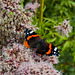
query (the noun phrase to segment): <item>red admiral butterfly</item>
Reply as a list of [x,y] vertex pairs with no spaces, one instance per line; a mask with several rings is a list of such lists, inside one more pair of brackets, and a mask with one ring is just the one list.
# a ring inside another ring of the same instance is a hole
[[37,49],[36,54],[43,55],[45,54],[50,56],[54,55],[59,56],[59,52],[57,48],[58,47],[56,47],[51,44],[46,42],[45,39],[41,39],[39,35],[33,31],[29,29],[26,28],[24,31],[25,35],[25,39],[24,43],[25,47],[30,48],[36,48]]

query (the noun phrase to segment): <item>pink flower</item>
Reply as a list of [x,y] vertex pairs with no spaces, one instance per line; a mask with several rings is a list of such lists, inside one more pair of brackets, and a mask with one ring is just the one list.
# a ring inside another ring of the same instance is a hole
[[30,2],[26,4],[25,9],[27,10],[31,8],[32,4],[31,2]]
[[[53,75],[57,74],[58,75],[59,72],[56,70],[54,68],[52,64],[53,63],[42,62],[44,61],[39,62],[39,63],[34,61],[30,61],[30,62],[27,63],[27,62],[22,63],[17,71],[22,74],[26,74],[30,75],[34,74],[38,75],[39,73],[39,75],[43,74],[48,75],[49,74]],[[59,75],[60,75],[60,74],[59,73]]]
[[0,61],[2,61],[2,57],[0,55]]
[[68,38],[69,36],[69,32],[71,32],[72,27],[70,26],[69,21],[68,21],[65,19],[62,24],[60,22],[58,26],[53,26],[55,27],[58,32],[59,30],[59,34],[63,33],[61,34],[64,36],[65,34]]
[[41,5],[36,2],[33,4],[30,2],[26,4],[25,8],[26,10],[30,9],[32,11],[36,12],[36,8],[37,8]]

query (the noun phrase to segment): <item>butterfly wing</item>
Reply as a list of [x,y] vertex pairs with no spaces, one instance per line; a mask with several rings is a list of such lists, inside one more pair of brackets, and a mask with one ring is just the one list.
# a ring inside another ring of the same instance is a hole
[[35,32],[31,30],[26,28],[24,32],[25,34],[25,40],[24,44],[25,43],[24,45],[26,46],[26,43],[25,42],[27,42],[27,44],[28,44],[30,48],[36,48],[37,44],[42,40],[39,36],[39,34],[38,36],[36,32],[35,34]]
[[54,55],[59,56],[59,52],[57,48],[58,47],[53,46],[53,45],[46,42],[45,39],[41,39],[38,34],[31,30],[26,28],[24,32],[25,34],[25,38],[24,45],[28,48],[36,48],[37,49],[36,54],[39,54],[44,55],[45,54],[50,56]]

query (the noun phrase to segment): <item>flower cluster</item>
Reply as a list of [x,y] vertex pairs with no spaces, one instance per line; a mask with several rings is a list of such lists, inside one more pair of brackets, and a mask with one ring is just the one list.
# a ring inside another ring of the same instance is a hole
[[[22,8],[22,6],[12,0],[12,1],[11,0],[8,0],[8,1],[0,1],[1,2],[1,8],[0,11],[2,12],[0,14],[1,19],[0,19],[0,24],[1,24],[2,29],[5,29],[5,31],[9,31],[15,33],[19,31],[20,32],[23,33],[24,28],[25,29],[25,27],[29,27],[29,28],[33,26],[31,26],[31,21],[32,21],[31,17],[33,16],[33,13],[31,13],[30,11],[27,12]],[[29,26],[30,26],[30,27]]]
[[[36,12],[36,7],[37,9],[40,5],[37,3],[33,3],[35,4],[30,3],[25,6],[25,10],[21,5],[18,4],[23,0],[0,0],[0,29],[1,27],[0,31],[1,35],[0,33],[1,38],[0,36],[1,42],[0,49],[2,52],[0,56],[0,75],[58,75],[62,74],[58,71],[54,69],[53,64],[58,64],[58,61],[56,56],[42,56],[42,57],[38,55],[36,55],[35,50],[26,49],[23,44],[24,40],[24,29],[27,28],[34,30],[38,29],[34,26],[36,25],[33,26],[31,22],[32,20],[33,22],[32,17],[35,14],[33,12],[35,12]],[[30,9],[32,10],[30,11],[26,11],[26,10]],[[33,11],[32,13],[31,11],[32,11]]]
[[8,47],[3,47],[2,52],[3,50],[2,55],[1,57],[0,55],[0,73],[2,74],[6,74],[4,75],[8,74],[9,75],[11,73],[14,75],[14,73],[17,75],[39,75],[37,74],[42,75],[42,74],[45,75],[59,75],[62,73],[54,69],[53,64],[57,64],[58,62],[57,57],[56,56],[52,56],[48,57],[50,56],[45,56],[41,57],[34,52],[32,51],[34,50],[26,49],[24,46],[24,45],[17,43],[13,43],[13,45],[12,46],[8,45],[6,46]]
[[36,54],[36,50],[33,49],[31,54],[33,59],[37,62],[37,61],[40,62],[41,61],[50,63],[54,64],[58,64],[59,63],[58,58],[57,56],[49,56],[43,55],[40,60],[40,55],[36,55],[35,52]]
[[26,10],[30,9],[31,11],[36,12],[36,7],[37,9],[40,5],[40,4],[36,2],[33,4],[30,2],[26,4],[25,8]]
[[30,62],[23,62],[20,66],[17,71],[19,72],[16,74],[21,75],[21,74],[26,75],[62,75],[62,73],[57,70],[54,69],[53,64],[58,64],[58,61],[56,56],[47,56],[45,55],[41,57],[42,56],[36,55],[35,51],[36,53],[36,49],[34,50],[32,50],[30,54],[31,56],[30,60],[28,61]]
[[17,72],[18,75],[62,75],[62,73],[55,69],[54,70],[53,64],[58,64],[58,61],[56,56],[45,56],[45,55],[42,57],[41,57],[38,55],[36,55],[35,51],[32,51],[30,54],[32,55],[29,61],[30,62],[23,62],[18,69]]
[[72,27],[70,26],[69,21],[68,21],[65,19],[62,24],[60,22],[58,26],[55,26],[56,30],[58,30],[60,34],[62,33],[63,37],[65,34],[68,38],[69,36],[69,34],[67,33],[71,32]]
[[18,69],[21,63],[24,62],[28,62],[29,61],[28,57],[29,59],[27,51],[28,51],[30,50],[26,50],[24,46],[25,45],[22,45],[18,43],[13,43],[13,46],[7,45],[7,47],[3,47],[2,51],[3,51],[1,56],[0,57],[0,73],[11,72],[12,72],[12,73],[16,71],[16,69]]
[[0,38],[1,36],[0,40],[1,38],[1,44],[6,45],[7,43],[7,39],[11,39],[15,38],[16,41],[15,42],[19,41],[19,43],[23,43],[24,39],[23,36],[24,38],[24,29],[27,28],[34,30],[38,29],[34,24],[33,26],[31,22],[33,21],[32,18],[34,15],[34,13],[29,11],[27,11],[21,6],[23,5],[18,4],[23,0],[0,0],[0,33],[1,31]]
[[22,75],[20,74],[27,75],[60,75],[61,73],[54,69],[53,64],[51,63],[44,62],[42,61],[38,63],[39,62],[34,63],[34,61],[30,61],[32,62],[25,62],[21,64],[18,70],[18,72],[19,74],[17,75]]

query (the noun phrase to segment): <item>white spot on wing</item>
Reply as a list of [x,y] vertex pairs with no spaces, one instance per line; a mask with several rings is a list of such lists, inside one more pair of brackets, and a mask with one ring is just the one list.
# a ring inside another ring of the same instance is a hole
[[30,31],[30,35],[31,34],[35,31]]
[[57,47],[56,48],[55,46],[54,51],[57,51]]
[[29,34],[28,32],[27,34]]
[[54,54],[56,53],[55,51]]

